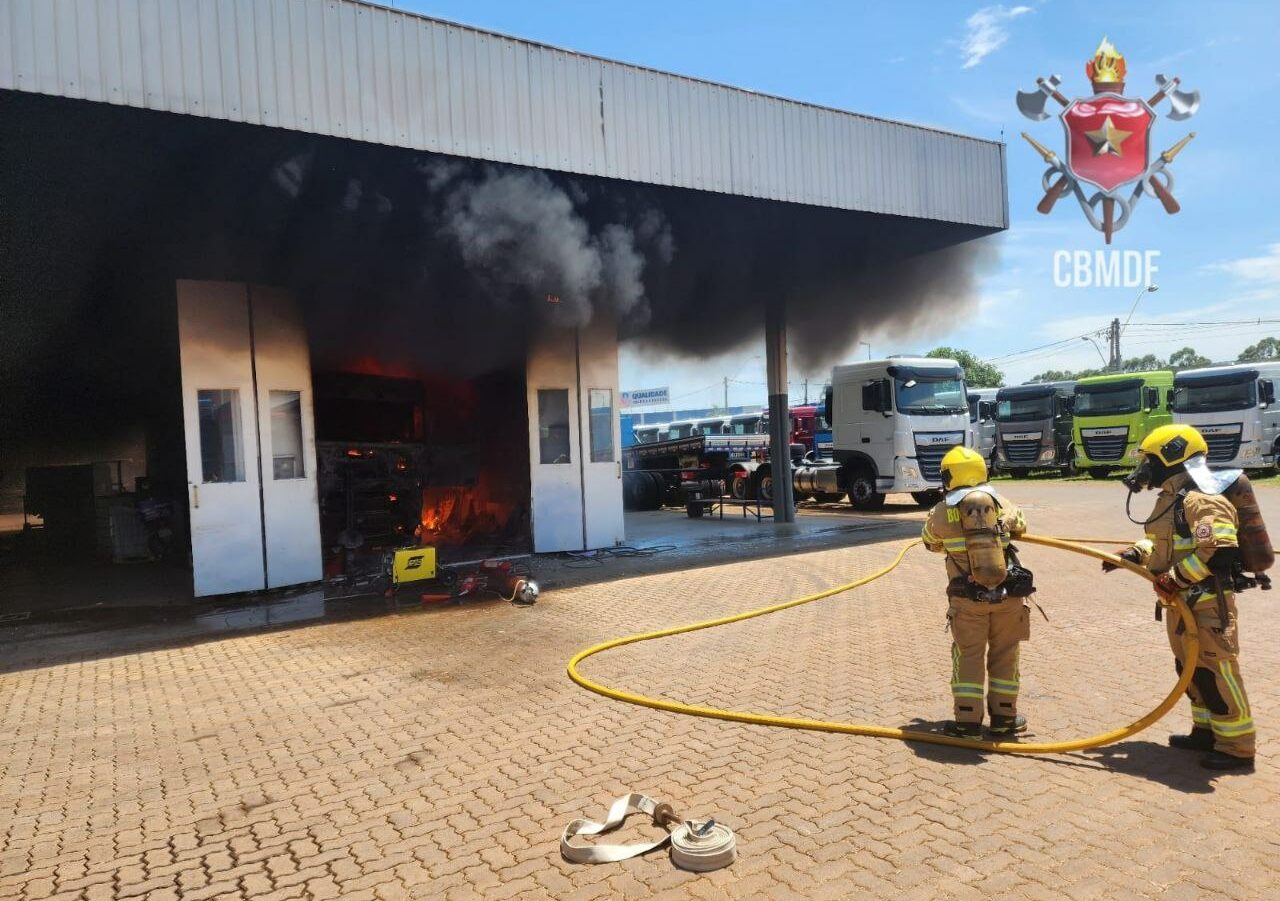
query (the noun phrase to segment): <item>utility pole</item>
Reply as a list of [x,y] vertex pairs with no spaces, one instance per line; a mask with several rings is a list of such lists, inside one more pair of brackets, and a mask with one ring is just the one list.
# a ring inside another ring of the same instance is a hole
[[728,394],[728,390],[729,381],[728,377],[724,377],[723,383],[724,385],[724,408],[727,413],[729,406]]
[[808,390],[809,384],[809,380],[807,377],[803,380],[804,390],[804,405],[809,405],[809,395]]
[[1114,318],[1110,326],[1109,331],[1110,360],[1107,368],[1111,371],[1119,371],[1121,366],[1120,332],[1121,334],[1120,319]]

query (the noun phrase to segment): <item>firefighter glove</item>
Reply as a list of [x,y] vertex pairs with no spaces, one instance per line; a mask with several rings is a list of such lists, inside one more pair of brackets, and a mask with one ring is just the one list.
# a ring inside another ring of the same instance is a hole
[[[1129,562],[1136,564],[1141,564],[1141,554],[1136,548],[1130,547],[1116,555]],[[1101,565],[1102,571],[1108,573],[1120,568],[1117,564],[1104,560]]]

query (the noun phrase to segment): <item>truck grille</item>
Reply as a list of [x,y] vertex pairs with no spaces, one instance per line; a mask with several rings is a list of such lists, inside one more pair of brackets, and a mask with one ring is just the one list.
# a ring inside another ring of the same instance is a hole
[[1031,465],[1037,461],[1040,449],[1040,441],[1005,441],[1004,446],[1007,460],[1012,464],[1025,465]]
[[1210,462],[1219,463],[1229,462],[1236,457],[1239,451],[1241,442],[1241,433],[1230,435],[1206,435],[1205,439],[1208,446],[1208,452],[1207,457]]
[[935,481],[941,478],[940,468],[942,459],[951,448],[943,446],[928,447],[917,445],[916,449],[918,462],[921,474],[926,480]]
[[1123,458],[1127,440],[1127,431],[1122,434],[1092,437],[1082,436],[1085,454],[1091,461],[1118,461]]

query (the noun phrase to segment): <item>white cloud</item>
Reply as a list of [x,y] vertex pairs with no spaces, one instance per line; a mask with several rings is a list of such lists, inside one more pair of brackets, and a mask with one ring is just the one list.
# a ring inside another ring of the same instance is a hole
[[981,121],[996,124],[1002,124],[1009,118],[1002,108],[998,110],[985,107],[972,103],[964,98],[957,96],[951,97],[952,102],[961,112],[970,117]]
[[1207,271],[1225,273],[1240,281],[1259,284],[1280,286],[1280,242],[1267,246],[1267,251],[1263,256],[1246,257],[1212,263],[1205,267]]
[[966,33],[961,42],[961,50],[965,59],[962,68],[967,69],[979,65],[984,58],[1005,44],[1009,37],[1007,26],[1010,21],[1032,11],[1031,7],[1021,6],[1006,7],[1002,5],[993,5],[978,10],[966,20]]

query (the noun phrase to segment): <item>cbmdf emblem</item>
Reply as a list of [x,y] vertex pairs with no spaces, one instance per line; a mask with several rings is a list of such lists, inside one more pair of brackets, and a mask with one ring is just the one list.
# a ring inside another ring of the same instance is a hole
[[1179,78],[1156,75],[1157,91],[1148,99],[1125,97],[1126,62],[1124,58],[1105,37],[1085,67],[1094,95],[1069,100],[1059,89],[1061,77],[1057,75],[1037,79],[1037,90],[1017,92],[1017,108],[1029,118],[1038,122],[1050,118],[1046,108],[1051,100],[1062,107],[1058,115],[1065,131],[1065,150],[1061,157],[1023,131],[1022,135],[1050,166],[1041,178],[1044,195],[1036,210],[1047,215],[1060,197],[1072,192],[1091,226],[1104,234],[1105,243],[1110,244],[1113,233],[1125,227],[1143,195],[1156,197],[1170,215],[1181,209],[1173,193],[1174,181],[1169,165],[1195,135],[1192,131],[1162,153],[1152,154],[1152,131],[1158,117],[1157,107],[1165,103],[1169,120],[1182,121],[1194,116],[1200,105],[1199,91],[1181,91]]

